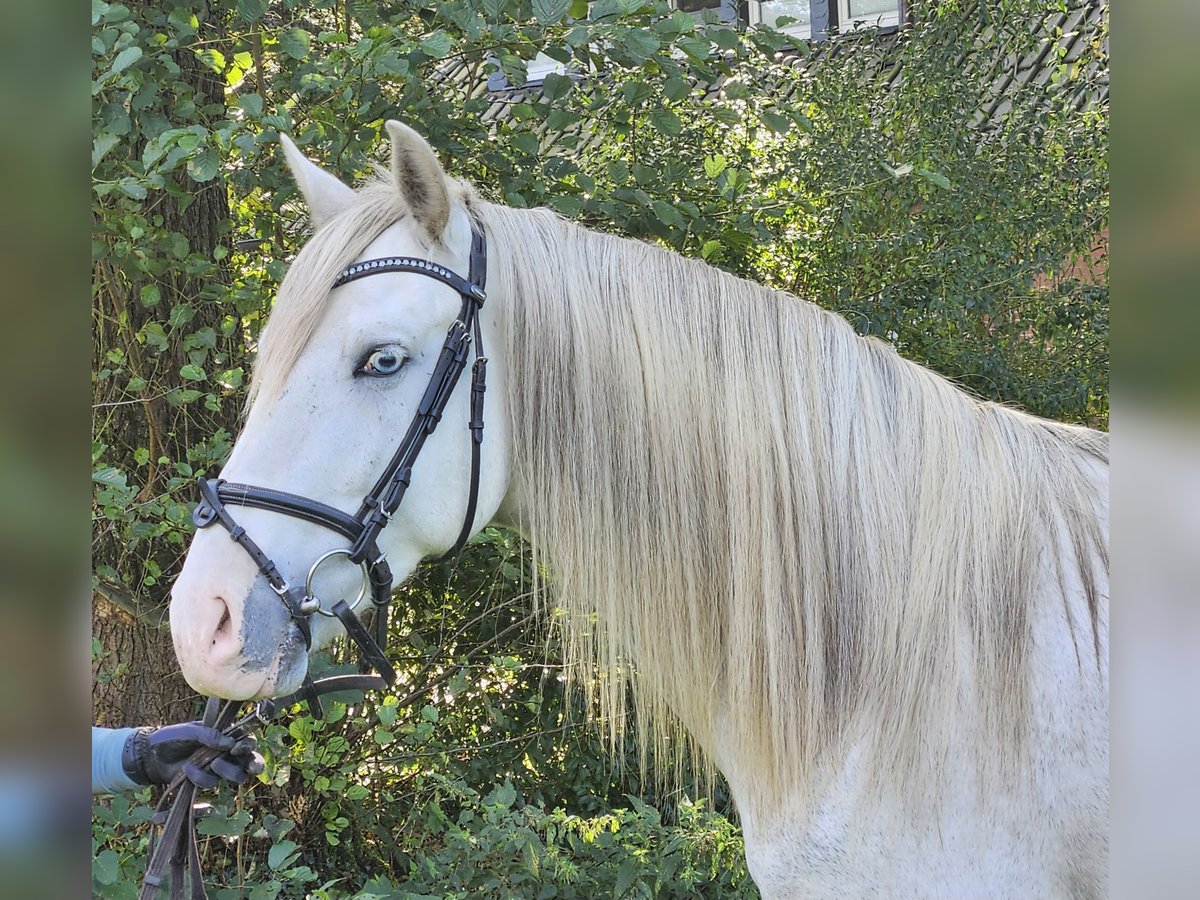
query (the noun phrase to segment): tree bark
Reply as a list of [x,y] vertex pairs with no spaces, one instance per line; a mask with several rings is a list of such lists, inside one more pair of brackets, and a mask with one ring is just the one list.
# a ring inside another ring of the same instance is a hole
[[[121,348],[130,374],[142,377],[150,387],[131,400],[114,381],[95,382],[93,438],[106,444],[105,461],[138,478],[142,502],[166,492],[165,480],[174,471],[157,469],[160,456],[173,463],[187,460],[187,448],[221,428],[235,431],[237,411],[233,402],[217,413],[198,404],[173,407],[161,395],[184,384],[178,371],[189,357],[168,321],[175,305],[191,301],[197,310],[187,329],[192,332],[209,325],[218,332],[225,311],[218,302],[199,301],[212,278],[189,275],[182,265],[170,269],[154,280],[162,299],[150,307],[141,302],[140,291],[146,285],[118,275],[103,258],[94,264],[94,371],[104,367],[108,350]],[[182,558],[178,544],[155,538],[132,545],[118,524],[103,523],[93,540],[93,564],[109,567],[125,586],[102,582],[93,594],[93,722],[108,726],[159,724],[195,716],[195,695],[180,676],[166,623],[169,583]],[[212,260],[214,250],[226,237],[230,215],[227,187],[221,177],[199,184],[181,170],[175,178],[191,202],[181,204],[166,191],[154,192],[143,203],[162,218],[162,229],[186,236],[191,252]],[[175,52],[181,80],[192,88],[198,110],[224,103],[224,81],[199,61],[190,46]],[[151,353],[135,339],[139,330],[150,321],[160,322],[172,340],[162,353]],[[219,46],[225,37],[224,23],[199,10],[205,44]],[[153,585],[145,585],[145,557],[153,558],[162,574]],[[140,447],[148,451],[149,463],[139,466],[134,455]],[[128,148],[134,159],[141,154],[140,145]],[[171,108],[161,110],[171,119]]]
[[195,694],[180,675],[164,616],[131,614],[125,603],[114,602],[111,589],[100,588],[93,594],[92,635],[100,653],[94,653],[92,661],[92,703],[94,724],[110,727],[165,724],[195,718],[199,711]]

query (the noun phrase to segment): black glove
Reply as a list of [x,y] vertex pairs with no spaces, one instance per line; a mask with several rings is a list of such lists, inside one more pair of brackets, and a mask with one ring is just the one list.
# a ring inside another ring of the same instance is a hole
[[[169,783],[182,769],[192,782],[201,787],[213,788],[223,779],[238,784],[263,771],[263,759],[256,751],[256,739],[250,735],[235,739],[199,722],[190,722],[154,728],[140,728],[127,739],[123,750],[122,763],[125,773],[139,785]],[[201,767],[188,760],[202,746],[221,752],[209,763]]]

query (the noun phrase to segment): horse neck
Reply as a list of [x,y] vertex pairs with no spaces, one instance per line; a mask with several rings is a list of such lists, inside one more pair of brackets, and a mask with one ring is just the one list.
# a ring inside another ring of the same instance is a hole
[[[954,701],[968,672],[980,667],[979,699],[1000,738],[1019,737],[1024,721],[1028,609],[1047,543],[1056,541],[1060,507],[1079,507],[1070,534],[1082,560],[1095,537],[1084,511],[1092,501],[1080,472],[1078,444],[1091,438],[970,398],[938,376],[899,358],[888,346],[859,339],[844,321],[812,306],[642,244],[586,233],[544,213],[508,213],[502,222],[497,286],[506,301],[502,325],[514,435],[510,511],[551,573],[564,614],[566,655],[589,680],[601,714],[614,724],[624,717],[629,663],[636,665],[637,731],[666,753],[679,722],[706,748],[730,731],[740,737],[748,765],[770,790],[844,748],[854,730],[865,727],[879,772],[912,773],[921,749],[953,740],[938,712]],[[964,630],[979,640],[961,649]]]

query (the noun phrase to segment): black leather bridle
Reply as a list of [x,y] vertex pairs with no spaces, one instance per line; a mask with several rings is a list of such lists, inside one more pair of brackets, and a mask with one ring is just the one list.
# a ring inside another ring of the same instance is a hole
[[[473,219],[468,279],[433,261],[409,257],[386,257],[355,263],[338,274],[333,289],[375,274],[405,272],[423,275],[453,288],[461,297],[461,308],[448,333],[427,386],[408,429],[387,466],[354,515],[306,497],[264,487],[202,478],[199,482],[201,500],[192,517],[198,529],[219,523],[252,559],[285,606],[309,649],[312,641],[311,618],[315,613],[338,618],[378,676],[343,676],[314,683],[308,675],[299,691],[270,703],[272,710],[299,699],[308,699],[313,715],[321,716],[319,695],[352,687],[381,687],[394,683],[396,675],[384,652],[394,575],[378,545],[379,536],[401,504],[411,480],[412,469],[429,435],[435,430],[474,348],[470,402],[471,468],[467,507],[459,537],[441,559],[453,557],[470,538],[477,510],[487,365],[480,324],[480,312],[486,297],[486,238],[480,223]],[[338,533],[349,542],[348,548],[331,550],[312,563],[303,588],[289,584],[277,567],[230,514],[229,505],[256,507],[302,519]],[[353,606],[342,599],[326,610],[312,590],[315,571],[327,560],[340,556],[363,568],[363,585]],[[354,610],[368,594],[375,610],[374,635],[370,634]]]
[[[427,438],[436,428],[474,348],[470,403],[471,467],[467,507],[459,536],[442,558],[454,556],[471,536],[477,509],[484,421],[486,365],[479,315],[485,299],[486,241],[480,222],[473,220],[468,279],[430,260],[407,257],[388,257],[355,263],[337,275],[335,288],[374,274],[403,271],[424,275],[455,289],[462,299],[459,315],[450,328],[428,384],[405,435],[385,469],[354,515],[307,497],[263,487],[209,479],[199,480],[201,499],[192,517],[198,529],[219,523],[250,556],[287,609],[310,649],[312,640],[311,615],[336,616],[362,652],[360,671],[373,667],[377,674],[339,675],[314,680],[307,674],[301,688],[289,695],[259,702],[251,714],[235,722],[239,702],[209,699],[203,722],[231,736],[242,737],[256,721],[265,722],[278,710],[305,699],[313,716],[323,717],[320,696],[343,691],[379,689],[393,684],[397,675],[384,653],[393,576],[377,539],[399,507],[411,480],[412,468]],[[186,880],[192,900],[206,900],[195,828],[197,810],[193,803],[197,786],[185,769],[167,786],[152,820],[162,831],[151,838],[150,857],[139,896],[140,900],[153,900],[168,879],[171,900],[183,900]],[[249,506],[284,514],[326,527],[347,539],[350,547],[326,552],[311,565],[303,588],[291,587],[276,565],[229,513],[228,505]],[[314,574],[325,561],[341,555],[364,570],[363,588],[352,606],[343,598],[326,611],[312,589]],[[368,593],[375,610],[374,635],[370,634],[354,610]],[[210,763],[216,751],[201,747],[189,761],[201,770]]]

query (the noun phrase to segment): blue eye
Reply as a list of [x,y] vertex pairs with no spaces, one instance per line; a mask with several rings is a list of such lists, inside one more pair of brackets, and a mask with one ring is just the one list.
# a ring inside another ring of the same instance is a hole
[[393,375],[400,371],[407,359],[399,347],[392,344],[374,349],[362,363],[355,374],[382,377]]

